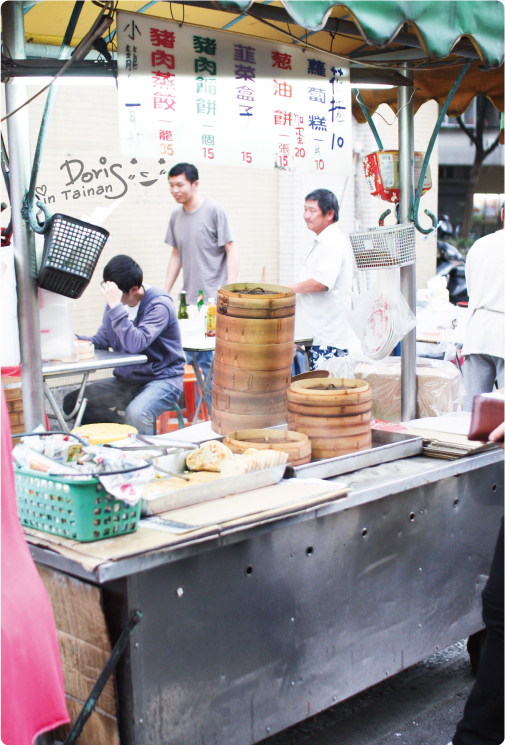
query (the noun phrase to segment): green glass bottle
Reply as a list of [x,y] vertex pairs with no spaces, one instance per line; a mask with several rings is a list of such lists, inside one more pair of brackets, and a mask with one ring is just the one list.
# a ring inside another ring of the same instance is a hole
[[180,303],[178,313],[178,319],[180,320],[189,318],[186,301],[186,291],[182,290],[180,296]]

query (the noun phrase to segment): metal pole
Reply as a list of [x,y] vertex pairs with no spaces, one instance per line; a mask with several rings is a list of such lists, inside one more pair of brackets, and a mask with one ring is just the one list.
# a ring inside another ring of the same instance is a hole
[[[397,88],[399,145],[399,170],[400,192],[399,223],[408,221],[410,203],[414,184],[414,121],[413,86],[402,86]],[[408,421],[416,417],[417,388],[416,383],[416,327],[403,338],[401,345],[401,413],[402,421]],[[400,268],[400,284],[402,293],[415,315],[416,309],[416,264]],[[413,81],[413,72],[407,69],[409,63],[401,63],[400,70],[405,76]]]
[[[30,159],[30,143],[28,106],[7,120],[7,127],[11,184],[11,204],[18,307],[18,316],[23,394],[24,427],[28,431],[45,422],[44,399],[41,360],[40,331],[36,276],[34,233],[21,216],[23,198],[29,186],[31,166]],[[13,59],[26,59],[25,47],[23,3],[15,0],[2,4],[3,26],[3,45]],[[26,86],[15,84],[10,79],[5,85],[6,109],[8,115],[28,98]]]

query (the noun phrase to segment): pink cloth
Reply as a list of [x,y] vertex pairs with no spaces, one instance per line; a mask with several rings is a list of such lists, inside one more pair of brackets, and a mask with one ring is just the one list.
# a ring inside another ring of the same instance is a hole
[[12,446],[10,425],[4,392],[2,388],[1,435],[1,698],[1,738],[3,745],[32,745],[36,736],[70,721],[66,705],[60,657],[54,619],[49,599],[31,556],[18,516],[11,453]]

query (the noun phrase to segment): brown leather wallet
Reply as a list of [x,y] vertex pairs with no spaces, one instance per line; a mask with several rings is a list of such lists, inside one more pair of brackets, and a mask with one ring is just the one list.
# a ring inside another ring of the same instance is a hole
[[472,419],[471,417],[470,431],[468,435],[468,440],[476,440],[484,442],[488,441],[490,433],[504,422],[505,416],[504,400],[478,395],[473,398]]

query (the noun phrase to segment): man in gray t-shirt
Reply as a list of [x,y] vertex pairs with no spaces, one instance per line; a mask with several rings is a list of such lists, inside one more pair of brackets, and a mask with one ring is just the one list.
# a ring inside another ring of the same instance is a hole
[[[183,286],[188,304],[196,304],[199,290],[203,290],[205,304],[211,297],[217,300],[217,290],[222,285],[236,282],[238,273],[239,261],[238,250],[226,212],[222,206],[198,193],[198,172],[194,165],[182,163],[173,167],[169,172],[168,177],[171,193],[177,203],[181,206],[172,213],[165,240],[173,249],[168,265],[164,289],[169,295],[182,267],[183,271]],[[198,352],[197,357],[199,365],[205,378],[212,364],[213,352]],[[192,361],[187,354],[188,362]]]
[[202,196],[198,191],[198,171],[192,164],[181,163],[173,167],[169,173],[170,192],[180,206],[171,214],[165,241],[173,249],[169,262],[164,290],[169,294],[182,266],[183,274],[183,288],[186,292],[186,299],[189,304],[196,304],[199,289],[203,290],[205,303],[211,297],[216,298],[218,288],[224,284],[235,282],[238,274],[238,251],[231,226],[224,208],[216,202]]

